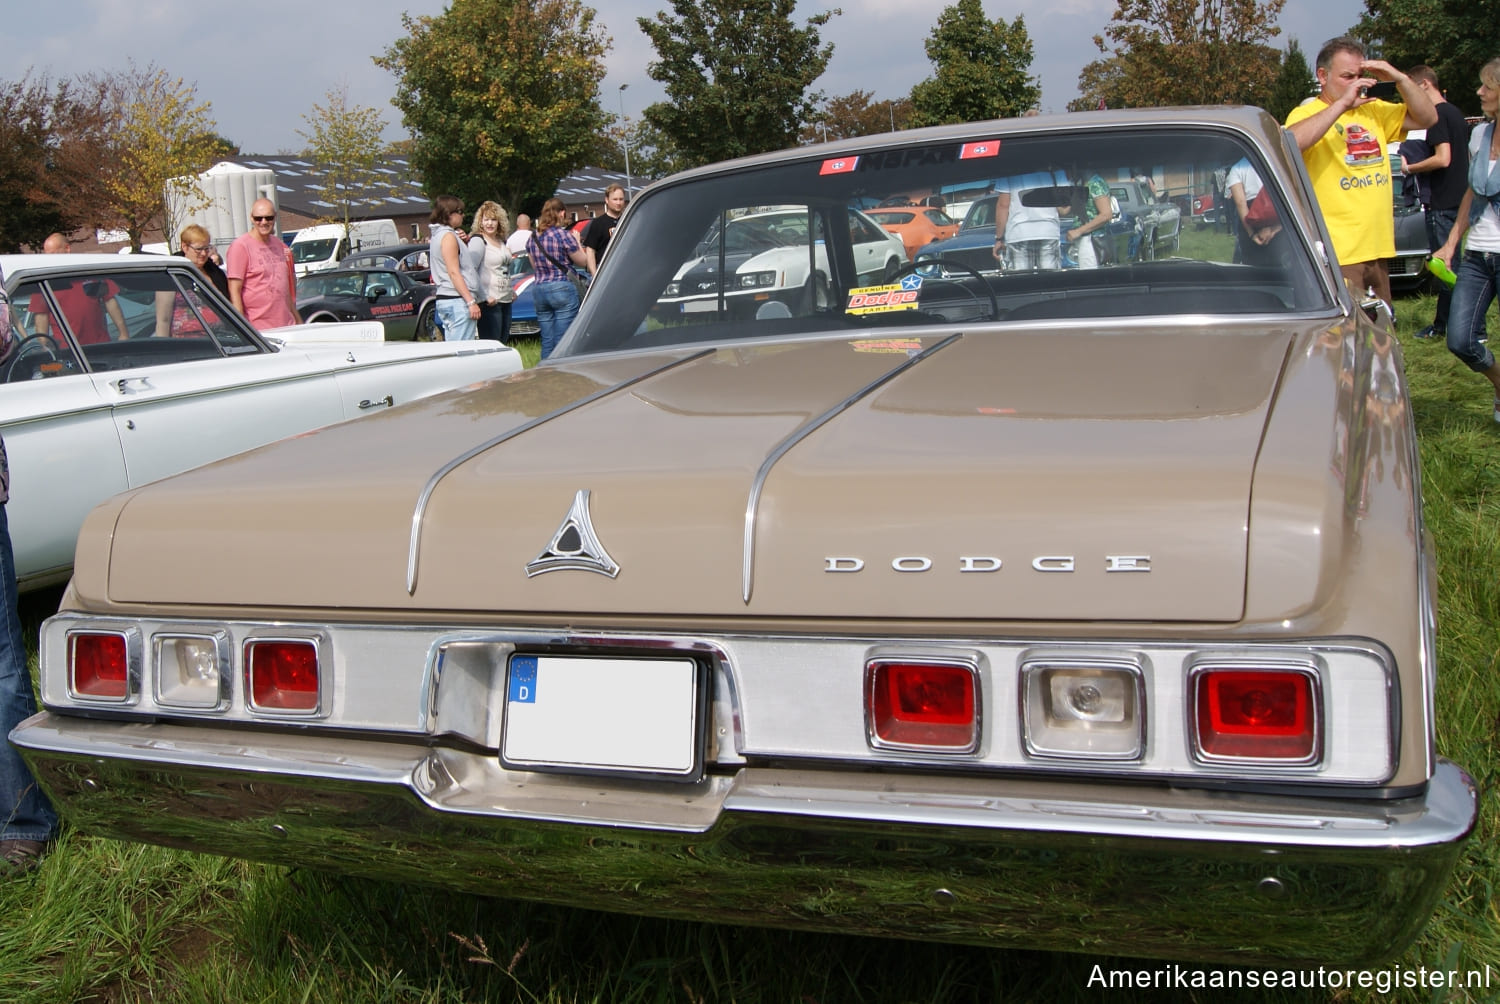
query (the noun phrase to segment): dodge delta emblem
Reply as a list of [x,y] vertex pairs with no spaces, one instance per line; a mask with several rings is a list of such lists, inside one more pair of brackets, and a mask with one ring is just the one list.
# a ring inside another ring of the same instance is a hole
[[528,577],[549,572],[568,569],[594,572],[615,578],[620,568],[609,555],[598,539],[591,524],[589,509],[590,491],[580,489],[576,494],[570,509],[546,548],[524,567]]

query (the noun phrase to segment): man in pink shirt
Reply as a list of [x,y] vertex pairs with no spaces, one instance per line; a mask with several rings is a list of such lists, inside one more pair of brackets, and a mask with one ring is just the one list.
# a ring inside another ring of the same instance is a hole
[[269,200],[261,199],[252,204],[252,230],[235,239],[228,250],[226,261],[230,297],[233,304],[258,331],[300,323],[295,308],[295,282],[290,253],[275,231],[275,208]]

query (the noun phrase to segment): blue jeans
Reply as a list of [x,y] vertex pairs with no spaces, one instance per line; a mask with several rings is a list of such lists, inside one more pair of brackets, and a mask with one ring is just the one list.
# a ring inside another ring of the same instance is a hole
[[3,622],[0,626],[0,840],[50,840],[56,832],[57,819],[54,810],[7,737],[14,726],[37,712],[17,606],[18,590],[5,506],[0,503],[0,602],[3,606]]
[[1496,295],[1497,278],[1500,274],[1500,253],[1468,251],[1463,254],[1456,270],[1457,279],[1453,292],[1446,342],[1448,349],[1474,372],[1485,373],[1495,365],[1495,358],[1487,346],[1478,340],[1485,332],[1485,314]]
[[478,338],[508,343],[512,309],[512,302],[503,302],[492,305],[481,303],[477,328]]
[[[1456,221],[1457,210],[1425,209],[1424,218],[1430,250],[1435,251],[1445,243]],[[1445,284],[1437,281],[1437,302],[1432,326],[1435,332],[1440,333],[1447,331],[1451,306],[1452,292]]]
[[468,305],[460,298],[438,299],[436,306],[437,313],[442,323],[445,341],[472,340],[476,338],[477,328],[477,320],[470,317]]
[[547,358],[567,331],[577,314],[579,303],[577,291],[570,280],[533,283],[532,289],[541,341],[541,358]]

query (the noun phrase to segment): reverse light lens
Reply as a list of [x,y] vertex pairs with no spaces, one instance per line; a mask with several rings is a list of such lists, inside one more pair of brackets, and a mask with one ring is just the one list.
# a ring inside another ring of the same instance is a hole
[[226,697],[224,685],[226,681],[226,643],[222,638],[211,636],[159,636],[154,641],[158,701],[165,705],[187,708],[211,709],[220,706]]
[[1143,679],[1136,665],[1066,664],[1037,662],[1022,665],[1023,709],[1023,732],[1028,753],[1039,757],[1094,757],[1113,760],[1138,758],[1144,750]]
[[320,670],[317,644],[311,640],[295,639],[291,640],[252,640],[245,644],[245,670],[251,706],[254,710],[280,712],[315,713],[320,709]]
[[1206,669],[1197,676],[1195,690],[1197,747],[1202,756],[1309,763],[1319,755],[1318,693],[1315,674],[1302,669]]
[[126,701],[130,695],[129,648],[124,634],[78,632],[68,636],[68,660],[71,693],[77,698],[118,703]]
[[977,749],[979,737],[977,671],[973,665],[875,660],[866,665],[867,728],[873,745],[950,752],[972,752]]

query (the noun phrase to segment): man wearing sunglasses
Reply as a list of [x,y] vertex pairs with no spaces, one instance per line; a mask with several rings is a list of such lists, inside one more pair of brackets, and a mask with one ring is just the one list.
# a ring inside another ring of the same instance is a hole
[[275,231],[276,209],[269,200],[260,199],[253,204],[251,212],[252,229],[232,242],[226,257],[230,297],[233,304],[257,330],[265,330],[299,323],[295,307],[295,282],[290,252]]

